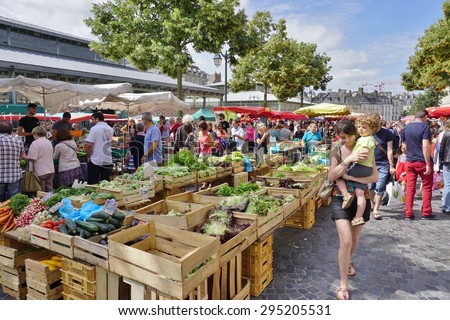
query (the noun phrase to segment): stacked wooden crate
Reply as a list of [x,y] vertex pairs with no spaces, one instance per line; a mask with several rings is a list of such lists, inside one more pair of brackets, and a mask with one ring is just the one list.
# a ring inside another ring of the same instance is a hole
[[1,279],[3,292],[13,297],[18,300],[25,300],[27,292],[26,277],[25,264],[25,260],[29,258],[33,259],[37,259],[49,254],[49,252],[45,250],[38,250],[26,244],[17,243],[16,248],[4,246],[0,246],[0,263],[2,266],[2,274]]
[[266,288],[273,278],[273,268],[272,264],[273,260],[273,235],[269,235],[265,240],[256,242],[243,251],[242,256],[242,274],[249,280],[250,288],[250,295],[257,296]]
[[61,280],[61,273],[60,269],[50,270],[50,267],[34,259],[26,259],[25,262],[26,275],[27,293],[27,300],[60,300],[63,296],[63,286]]
[[62,276],[64,300],[96,300],[96,267],[70,259],[64,258],[62,261],[61,276]]
[[314,225],[315,221],[315,208],[316,204],[315,202],[315,198],[311,198],[287,219],[285,220],[284,225],[290,227],[306,229],[310,229]]
[[248,178],[249,176],[247,172],[240,172],[242,173],[237,173],[233,175],[233,185],[234,187],[238,187],[240,184],[248,182]]
[[141,284],[141,288],[147,286],[176,299],[185,299],[195,290],[211,275],[219,268],[219,259],[218,255],[220,243],[218,239],[204,235],[179,229],[150,221],[146,224],[141,224],[121,231],[109,237],[109,266],[111,271]]

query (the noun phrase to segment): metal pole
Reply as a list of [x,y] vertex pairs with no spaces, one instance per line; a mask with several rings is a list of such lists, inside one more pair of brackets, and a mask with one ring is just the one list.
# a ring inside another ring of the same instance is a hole
[[226,50],[225,53],[224,57],[225,61],[225,90],[224,101],[224,105],[227,106],[227,75],[228,58],[228,54]]

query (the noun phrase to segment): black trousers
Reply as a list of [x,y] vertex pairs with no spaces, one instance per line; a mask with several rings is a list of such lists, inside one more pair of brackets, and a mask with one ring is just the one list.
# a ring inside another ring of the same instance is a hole
[[89,161],[88,166],[88,184],[96,184],[103,180],[105,180],[110,181],[113,165],[104,165],[100,166],[96,165]]

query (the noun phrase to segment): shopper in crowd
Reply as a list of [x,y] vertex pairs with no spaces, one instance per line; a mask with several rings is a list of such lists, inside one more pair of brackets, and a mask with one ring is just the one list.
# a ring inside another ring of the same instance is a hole
[[[373,211],[373,215],[376,220],[382,219],[382,216],[379,210],[390,176],[395,174],[395,169],[393,147],[394,134],[390,130],[380,126],[379,130],[373,135],[376,141],[376,146],[374,151],[376,167],[377,168],[379,180],[375,183],[369,185],[371,200]],[[377,117],[383,122],[381,118],[378,114],[373,114]]]
[[175,140],[176,133],[178,128],[182,125],[182,119],[181,117],[177,117],[176,122],[172,125],[170,129],[170,133],[172,140]]
[[22,140],[16,136],[12,136],[13,128],[12,123],[5,121],[0,121],[0,203],[10,198],[14,195],[21,192],[21,172],[20,161],[24,153],[24,146]]
[[224,128],[222,123],[219,122],[216,127],[216,132],[215,130],[216,136],[216,148],[217,156],[223,156],[223,155],[228,148],[230,136]]
[[242,128],[237,120],[232,121],[231,136],[236,147],[231,149],[232,151],[236,150],[241,151],[245,140],[245,132],[243,128]]
[[[152,114],[149,112],[144,112],[142,115],[142,120],[144,124],[146,132],[144,140],[144,153],[141,159],[142,163],[154,160],[158,164],[162,163],[163,159],[162,150],[162,145],[161,132],[159,128],[155,125],[152,119]],[[179,127],[184,129],[184,126]]]
[[70,123],[71,115],[69,112],[64,112],[62,118],[62,120],[55,122],[52,127],[52,139],[54,147],[58,142],[61,142],[56,139],[56,135],[57,131],[61,128],[64,128],[69,131],[72,129],[72,124]]
[[447,120],[444,125],[445,130],[440,143],[439,154],[439,158],[438,156],[439,161],[438,166],[439,164],[439,170],[443,170],[444,185],[444,189],[442,199],[443,202],[442,207],[442,212],[446,214],[450,214],[450,120]]
[[294,134],[294,139],[298,140],[302,140],[304,133],[304,132],[301,127],[301,125],[297,125],[296,130]]
[[[348,281],[348,276],[356,276],[356,271],[351,259],[358,245],[363,225],[351,227],[351,221],[355,217],[357,209],[357,202],[354,200],[348,209],[342,209],[343,197],[341,193],[334,195],[331,206],[332,220],[335,221],[339,239],[339,244],[338,259],[340,274],[340,285],[337,289],[336,294],[336,300],[350,300],[350,295]],[[378,180],[378,174],[376,170],[373,170],[373,174],[369,177],[361,178],[351,177],[347,175],[346,171],[350,163],[364,161],[368,156],[367,150],[356,153],[352,153],[357,137],[357,131],[353,122],[349,120],[342,120],[337,124],[336,129],[342,143],[332,150],[331,155],[331,163],[328,175],[329,180],[335,181],[339,178],[347,180],[346,184],[349,191],[354,190],[354,182],[366,184],[370,182],[374,182]],[[366,204],[363,216],[366,223],[370,218],[370,203],[368,193],[368,189],[366,189]],[[339,192],[338,187],[334,192]]]
[[302,147],[305,148],[305,152],[306,154],[310,154],[313,150],[313,146],[314,146],[323,142],[322,136],[320,135],[318,131],[318,127],[316,123],[312,122],[309,126],[307,131],[305,133],[302,138]]
[[270,138],[271,142],[281,142],[281,134],[280,132],[283,127],[284,126],[280,124],[276,124],[272,129],[270,134]]
[[205,122],[207,121],[203,121],[199,123],[199,135],[198,140],[199,142],[200,156],[208,156],[212,155],[212,148],[214,144],[214,141],[212,136],[209,130],[209,125]]
[[170,135],[170,127],[169,122],[170,121],[166,120],[165,116],[161,115],[159,117],[158,127],[160,131],[162,141],[166,141],[169,139]]
[[81,180],[83,179],[83,175],[80,163],[77,156],[77,145],[70,133],[70,131],[63,127],[62,127],[57,130],[55,137],[58,142],[54,149],[53,159],[58,160],[58,187],[67,186],[71,187],[76,179]]
[[22,137],[25,137],[25,144],[24,142],[25,149],[28,149],[31,144],[34,140],[33,133],[32,135],[32,130],[36,127],[40,125],[39,119],[35,117],[37,110],[37,105],[33,103],[29,103],[27,107],[27,115],[21,118],[18,123],[17,134]]
[[283,126],[280,131],[281,141],[290,141],[291,137],[291,132],[289,128],[289,126],[287,122],[281,122],[282,126]]
[[186,135],[186,139],[184,145],[184,149],[186,149],[190,151],[191,153],[196,154],[197,140],[196,136],[194,132],[194,127],[192,123],[186,123],[184,126],[184,130]]
[[175,136],[174,145],[174,152],[177,152],[184,147],[184,144],[186,140],[186,135],[184,129],[184,124],[189,123],[193,124],[194,120],[192,116],[190,115],[184,115],[182,119],[182,125],[177,128]]
[[435,220],[437,216],[432,213],[431,199],[432,201],[433,171],[433,164],[430,153],[431,137],[430,127],[427,123],[428,113],[425,109],[416,112],[414,121],[405,126],[402,137],[402,141],[406,144],[407,149],[406,154],[406,178],[407,182],[406,193],[406,204],[405,217],[407,221],[413,220],[415,218],[413,210],[414,198],[416,191],[417,176],[420,175],[422,183],[422,199],[421,220]]
[[245,132],[246,132],[245,139],[245,140],[248,144],[248,152],[252,152],[254,151],[255,143],[254,138],[255,140],[255,129],[252,121],[247,121],[247,126]]
[[269,133],[267,132],[266,131],[266,127],[264,124],[260,123],[257,127],[257,131],[255,134],[255,147],[256,165],[259,166],[263,163],[264,159],[264,154],[267,154],[267,146],[269,137]]
[[219,124],[225,132],[227,135],[231,135],[231,131],[230,124],[229,122],[225,120],[225,115],[223,113],[219,113],[218,116],[218,120]]
[[88,171],[88,184],[96,184],[103,180],[109,181],[112,173],[112,153],[111,146],[112,144],[113,130],[104,120],[104,116],[102,112],[95,112],[92,116],[93,127],[91,128],[87,138],[85,148],[87,153]]
[[144,145],[145,135],[144,131],[145,127],[143,123],[141,122],[140,122],[136,124],[136,134],[130,138],[129,147],[127,154],[128,158],[126,159],[126,163],[128,163],[130,157],[132,156],[133,160],[134,167],[135,171],[142,163],[142,157],[144,153]]
[[28,153],[27,158],[32,164],[31,168],[39,178],[40,183],[42,191],[48,192],[53,190],[53,180],[55,171],[54,167],[53,158],[53,147],[51,142],[47,138],[47,130],[42,126],[38,126],[32,129],[32,133],[35,140],[31,144]]

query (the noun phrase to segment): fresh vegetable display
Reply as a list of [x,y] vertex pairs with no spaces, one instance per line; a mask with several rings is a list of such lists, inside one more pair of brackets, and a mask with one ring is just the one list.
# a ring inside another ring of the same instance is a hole
[[14,220],[14,213],[11,207],[7,205],[9,202],[8,200],[0,205],[0,227],[2,232],[6,232],[8,231],[15,230],[17,227]]
[[224,196],[226,197],[234,195],[242,195],[254,192],[259,190],[262,188],[256,183],[247,182],[241,184],[237,187],[235,187],[223,186],[218,189],[215,195],[218,196]]
[[126,191],[137,190],[141,188],[141,186],[138,182],[134,182],[130,183],[125,181],[117,181],[119,180],[108,181],[104,180],[99,183],[100,187],[107,188],[124,190]]
[[27,195],[21,194],[20,193],[13,196],[12,196],[10,200],[9,205],[15,214],[18,214],[23,211],[24,208],[30,204],[30,199]]
[[247,197],[245,196],[231,196],[227,197],[219,203],[220,207],[224,210],[230,210],[243,211],[245,210],[247,206],[249,201]]
[[53,194],[48,200],[43,203],[46,207],[50,208],[52,207],[59,202],[65,197],[59,193],[55,193],[57,194]]
[[297,182],[290,177],[286,177],[288,178],[280,179],[280,180],[279,184],[280,188],[294,189],[303,189],[307,188],[309,184],[307,183],[301,183]]
[[232,215],[232,211],[215,210],[211,210],[206,221],[201,225],[197,225],[193,231],[213,236],[219,236],[222,245],[235,236],[240,232],[250,226],[247,224],[236,224]]
[[182,177],[190,174],[191,173],[188,167],[184,166],[173,165],[171,166],[158,167],[154,172],[157,174],[164,175],[168,175],[174,177]]
[[30,225],[34,221],[35,217],[39,212],[43,211],[47,208],[46,207],[40,200],[41,199],[32,199],[29,205],[26,206],[20,214],[20,215],[16,220],[16,225],[19,227],[25,227]]
[[53,271],[61,268],[62,266],[62,262],[61,264],[62,258],[63,257],[57,256],[53,256],[49,258],[51,259],[46,258],[42,260],[39,260],[39,262],[45,265],[49,268],[50,271]]
[[260,216],[267,216],[268,212],[274,210],[283,205],[283,200],[275,197],[264,195],[251,195],[249,198],[249,203],[245,212],[250,213],[256,214]]

